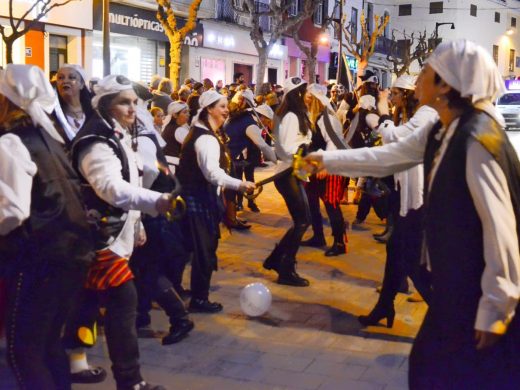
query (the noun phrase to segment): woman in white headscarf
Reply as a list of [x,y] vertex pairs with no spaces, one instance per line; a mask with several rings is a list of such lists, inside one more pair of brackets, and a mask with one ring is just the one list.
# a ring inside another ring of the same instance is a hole
[[[392,327],[395,315],[394,302],[401,285],[405,283],[408,275],[412,278],[415,286],[427,303],[430,301],[430,289],[429,280],[421,273],[420,260],[422,236],[421,232],[423,196],[423,168],[422,164],[395,174],[396,192],[390,195],[390,210],[388,218],[392,220],[392,224],[387,224],[387,230],[379,236],[374,236],[377,240],[386,241],[386,258],[384,278],[379,298],[375,306],[368,315],[362,315],[357,318],[363,326],[375,325],[381,320],[386,318],[388,328]],[[414,96],[416,77],[408,75],[403,75],[396,79],[392,86],[390,99],[394,108],[393,116],[390,116],[387,91],[381,92],[378,110],[381,117],[379,126],[376,131],[381,135],[384,144],[396,142],[422,127],[427,126],[432,127],[439,119],[436,111],[432,108],[425,105],[418,107],[418,102]]]
[[90,117],[93,113],[91,102],[92,96],[88,87],[85,71],[81,66],[73,64],[64,64],[58,70],[56,77],[56,83],[59,102],[72,133],[75,135]]
[[185,219],[191,239],[194,254],[192,259],[191,282],[192,296],[189,307],[191,312],[215,313],[221,311],[224,307],[219,303],[209,301],[209,290],[213,271],[217,269],[217,248],[220,235],[219,224],[222,220],[223,206],[219,193],[222,187],[237,191],[245,192],[254,191],[255,183],[240,180],[229,176],[229,172],[231,161],[225,147],[225,142],[222,136],[221,129],[229,113],[227,98],[213,90],[202,93],[199,100],[200,108],[198,114],[194,117],[193,124],[184,142],[177,174],[182,186],[183,197],[186,201],[187,210]]
[[61,342],[61,331],[71,307],[86,277],[88,268],[94,259],[93,241],[83,206],[78,175],[70,163],[65,146],[66,141],[58,129],[59,123],[54,115],[57,103],[55,92],[40,69],[34,66],[10,64],[0,72],[0,274],[4,273],[7,283],[7,358],[20,389],[71,389],[67,357]]
[[417,82],[417,96],[421,104],[428,104],[439,113],[440,121],[433,129],[422,128],[398,142],[374,149],[316,154],[308,157],[309,164],[344,174],[362,174],[383,175],[399,171],[424,162],[425,170],[423,260],[431,270],[433,291],[430,306],[414,344],[410,358],[409,381],[410,389],[458,389],[467,388],[490,389],[517,389],[520,382],[518,366],[520,316],[515,314],[520,292],[520,258],[518,237],[520,216],[520,163],[503,129],[503,120],[492,104],[503,91],[503,81],[494,61],[486,50],[469,41],[459,40],[441,44],[430,57]]
[[[84,196],[89,219],[96,228],[96,261],[90,269],[86,285],[89,296],[96,295],[104,302],[106,310],[104,327],[114,376],[118,389],[159,390],[163,386],[153,386],[143,381],[139,366],[139,356],[136,329],[136,292],[128,262],[135,246],[142,245],[145,239],[139,220],[141,212],[154,216],[170,211],[171,200],[169,194],[142,188],[141,172],[143,168],[142,161],[137,153],[137,126],[136,122],[138,97],[130,80],[123,76],[110,75],[99,81],[94,88],[95,95],[91,102],[96,112],[77,134],[72,147],[73,162],[85,181]],[[81,316],[81,308],[78,308],[78,320]],[[79,329],[79,324],[71,329]]]
[[189,131],[189,108],[187,104],[181,101],[177,101],[169,104],[166,120],[164,121],[165,125],[161,134],[166,143],[163,149],[169,164],[170,170],[174,173],[179,163],[179,159],[182,145]]

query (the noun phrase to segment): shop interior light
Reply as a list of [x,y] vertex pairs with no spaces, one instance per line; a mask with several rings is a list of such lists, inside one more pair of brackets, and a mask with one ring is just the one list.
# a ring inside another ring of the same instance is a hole
[[216,41],[216,37],[215,34],[211,33],[209,33],[206,39],[207,39],[209,43],[214,43]]
[[515,30],[512,28],[511,28],[506,31],[506,35],[509,35],[510,36],[514,34]]
[[321,34],[319,38],[319,43],[325,45],[329,43],[329,38],[327,34]]

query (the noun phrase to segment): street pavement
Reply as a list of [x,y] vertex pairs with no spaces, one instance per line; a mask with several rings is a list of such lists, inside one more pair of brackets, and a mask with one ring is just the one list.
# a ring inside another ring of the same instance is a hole
[[[188,338],[175,345],[162,346],[159,339],[139,339],[143,377],[149,382],[163,385],[170,390],[234,390],[287,390],[291,389],[328,390],[394,390],[407,388],[408,355],[426,309],[425,303],[407,303],[407,295],[399,294],[396,300],[396,318],[392,330],[382,326],[362,328],[355,317],[369,312],[377,300],[376,288],[382,279],[386,248],[373,240],[372,233],[383,230],[384,225],[371,211],[364,231],[348,230],[348,254],[330,258],[324,256],[321,249],[301,248],[298,255],[298,272],[310,280],[310,287],[302,288],[277,285],[275,272],[262,269],[262,262],[291,223],[283,201],[272,184],[267,184],[257,201],[262,213],[242,212],[241,216],[253,224],[252,230],[244,232],[223,232],[219,248],[219,271],[214,274],[210,299],[224,303],[224,311],[218,314],[192,314],[196,326]],[[242,288],[252,282],[262,282],[272,291],[273,301],[270,311],[261,317],[249,318],[240,310],[239,297]],[[103,366],[110,373],[105,383],[94,385],[74,385],[75,390],[100,389],[116,389],[112,378],[105,340],[102,336],[89,355],[91,364]],[[0,389],[14,388],[12,378],[5,365],[5,345],[0,344]],[[153,328],[167,332],[168,322],[161,310],[153,310]],[[351,221],[355,218],[356,205],[342,206],[346,220]],[[257,171],[257,180],[272,174],[272,168]],[[331,245],[330,229],[326,224],[327,243]],[[185,288],[190,286],[185,277]],[[310,236],[310,228],[305,237]]]

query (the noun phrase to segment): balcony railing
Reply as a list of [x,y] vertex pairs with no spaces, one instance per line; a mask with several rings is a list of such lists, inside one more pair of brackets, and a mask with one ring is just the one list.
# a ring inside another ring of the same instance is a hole
[[231,23],[238,23],[238,16],[233,9],[233,2],[236,0],[221,0],[217,1],[216,18],[218,20],[225,21]]

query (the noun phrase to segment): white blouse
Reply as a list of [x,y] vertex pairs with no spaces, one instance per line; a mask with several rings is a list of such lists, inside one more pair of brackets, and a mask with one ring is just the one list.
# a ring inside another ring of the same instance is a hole
[[[410,209],[415,210],[422,206],[423,202],[424,174],[423,169],[423,165],[420,164],[407,170],[393,174],[396,185],[399,183],[400,189],[400,215],[405,217]],[[392,120],[386,120],[379,126],[377,130],[381,136],[384,144],[395,142],[422,127],[432,128],[439,119],[437,112],[429,106],[421,106],[412,117],[409,121],[396,127]]]

